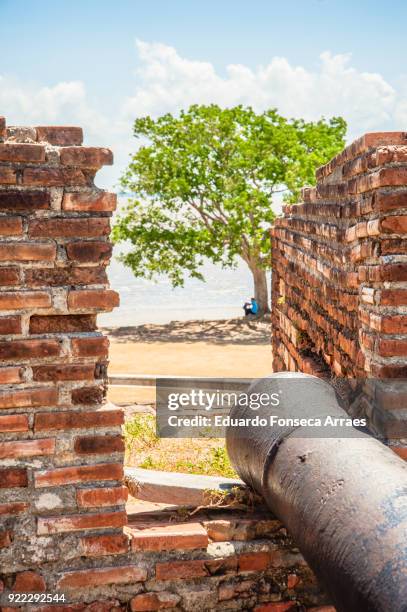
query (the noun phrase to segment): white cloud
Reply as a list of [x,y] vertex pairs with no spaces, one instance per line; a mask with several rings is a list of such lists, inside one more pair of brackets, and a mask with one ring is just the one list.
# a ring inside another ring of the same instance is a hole
[[125,129],[93,106],[88,98],[85,84],[80,81],[61,82],[51,86],[44,86],[31,83],[25,83],[13,77],[0,75],[0,115],[4,115],[8,125],[77,125],[83,127],[86,144],[95,145],[110,146],[114,150],[118,164],[115,168],[104,168],[98,173],[97,183],[101,186],[110,186],[116,182],[118,177],[118,167],[123,167],[126,162],[126,156],[130,146],[130,125],[127,126],[127,134]]
[[225,76],[219,75],[211,63],[182,58],[175,49],[160,43],[149,43],[137,41],[139,64],[136,74],[138,82],[135,94],[124,101],[123,111],[129,118],[147,114],[158,115],[165,112],[174,112],[193,103],[217,103],[224,106],[239,104],[251,104],[257,111],[270,107],[276,107],[286,116],[301,116],[309,120],[325,116],[342,115],[348,120],[352,137],[373,129],[386,129],[393,123],[398,101],[397,91],[379,74],[359,71],[351,65],[351,55],[333,55],[327,51],[321,54],[318,69],[311,71],[291,64],[284,57],[275,57],[267,64],[253,69],[241,64],[231,64],[226,67]]
[[131,133],[131,124],[136,117],[148,114],[156,116],[166,112],[175,112],[194,103],[217,103],[223,106],[250,104],[258,111],[270,107],[277,107],[282,114],[312,120],[324,116],[343,115],[349,124],[349,138],[354,138],[369,130],[405,129],[407,121],[407,81],[400,81],[396,90],[381,74],[360,71],[352,66],[350,54],[336,55],[326,52],[322,53],[314,71],[291,63],[284,57],[274,57],[266,64],[253,68],[240,64],[229,64],[221,75],[211,63],[183,58],[174,48],[164,44],[136,41],[137,60],[134,94],[123,98],[123,102],[112,117],[102,113],[89,99],[85,84],[79,81],[62,82],[49,86],[28,84],[8,76],[0,76],[0,115],[4,114],[10,124],[74,124],[83,126],[87,144],[111,146],[115,153],[116,164],[114,170],[102,170],[102,185],[115,182],[135,145]]
[[106,128],[107,119],[101,114],[91,107],[87,100],[85,85],[81,81],[61,82],[53,86],[40,86],[33,84],[25,84],[16,79],[0,75],[0,111],[14,124],[31,125],[29,124],[60,123],[71,124],[84,123],[93,135]]

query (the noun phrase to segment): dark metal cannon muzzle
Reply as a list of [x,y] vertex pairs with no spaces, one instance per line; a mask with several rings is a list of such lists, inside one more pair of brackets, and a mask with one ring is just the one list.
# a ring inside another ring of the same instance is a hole
[[338,612],[407,612],[407,465],[380,441],[352,427],[347,427],[346,435],[335,432],[322,437],[320,428],[313,434],[311,428],[284,422],[295,415],[317,415],[321,418],[349,418],[339,405],[333,388],[322,379],[302,374],[280,373],[254,382],[248,394],[278,394],[280,399],[277,407],[259,407],[255,413],[267,422],[271,412],[285,421],[276,426],[249,426],[254,413],[250,406],[235,406],[231,412],[231,419],[245,419],[249,424],[242,427],[231,424],[226,433],[227,449],[232,463],[241,478],[263,496],[269,508],[286,526],[312,569],[330,594]]

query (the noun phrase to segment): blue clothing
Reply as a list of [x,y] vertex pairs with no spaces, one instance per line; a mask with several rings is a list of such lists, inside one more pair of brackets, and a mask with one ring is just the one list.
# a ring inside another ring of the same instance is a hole
[[251,299],[251,303],[252,305],[251,310],[252,314],[257,314],[258,312],[258,305],[255,299]]

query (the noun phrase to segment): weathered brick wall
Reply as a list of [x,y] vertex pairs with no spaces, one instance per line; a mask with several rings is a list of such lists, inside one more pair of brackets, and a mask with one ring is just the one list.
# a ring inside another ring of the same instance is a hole
[[308,609],[328,601],[283,525],[268,515],[250,517],[208,514],[182,526],[162,521],[149,524],[131,517],[128,527],[125,506],[127,491],[122,484],[123,469],[122,412],[103,405],[109,341],[96,329],[96,314],[118,305],[118,294],[109,290],[105,268],[111,256],[109,218],[116,205],[115,195],[97,189],[92,182],[99,167],[112,163],[112,153],[105,148],[82,147],[82,130],[73,127],[8,128],[0,117],[0,410],[0,584],[1,612],[10,612],[6,597],[11,593],[65,594],[69,603],[17,604],[18,610],[42,612],[115,612],[153,610],[193,610],[254,609],[258,612]]
[[[284,215],[277,220],[273,229],[273,347],[274,371],[297,370],[328,376],[371,379],[353,409],[359,415],[367,416],[371,429],[385,438],[398,437],[406,405],[406,390],[400,380],[390,384],[388,379],[407,379],[407,133],[401,132],[367,133],[317,171],[317,187],[303,189],[302,203],[284,207]],[[402,455],[403,441],[392,441]]]
[[[122,412],[102,408],[105,393],[108,341],[96,328],[96,315],[118,305],[118,295],[109,289],[105,269],[111,254],[109,239],[111,212],[116,206],[116,195],[96,189],[93,183],[95,173],[102,165],[113,163],[109,149],[82,147],[82,130],[78,128],[6,128],[4,119],[0,119],[0,406],[0,520],[1,568],[16,572],[44,563],[65,563],[74,557],[90,555],[99,542],[122,545],[126,492],[122,485],[123,445],[121,434]],[[91,537],[94,529],[100,534],[108,530],[109,536]],[[62,577],[55,577],[50,589]],[[89,529],[89,536],[84,536],[83,529]]]

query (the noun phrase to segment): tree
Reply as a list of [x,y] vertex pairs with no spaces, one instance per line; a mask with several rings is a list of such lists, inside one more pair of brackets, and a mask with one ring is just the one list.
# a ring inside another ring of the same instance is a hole
[[238,256],[245,261],[253,275],[254,293],[262,314],[268,310],[267,278],[266,272],[270,267],[270,245],[269,230],[275,216],[272,210],[273,195],[283,193],[285,201],[294,201],[303,185],[315,183],[315,168],[326,162],[343,148],[347,123],[340,117],[312,122],[284,118],[273,108],[257,115],[251,107],[220,108],[216,105],[203,106],[195,105],[177,115],[166,114],[155,120],[147,116],[134,122],[134,136],[142,139],[142,144],[134,155],[121,181],[122,187],[134,195],[124,212],[119,215],[113,231],[114,242],[130,241],[132,249],[121,256],[121,260],[139,277],[153,278],[161,274],[167,275],[174,286],[182,286],[185,274],[203,280],[201,266],[206,258],[223,267],[235,266]]

